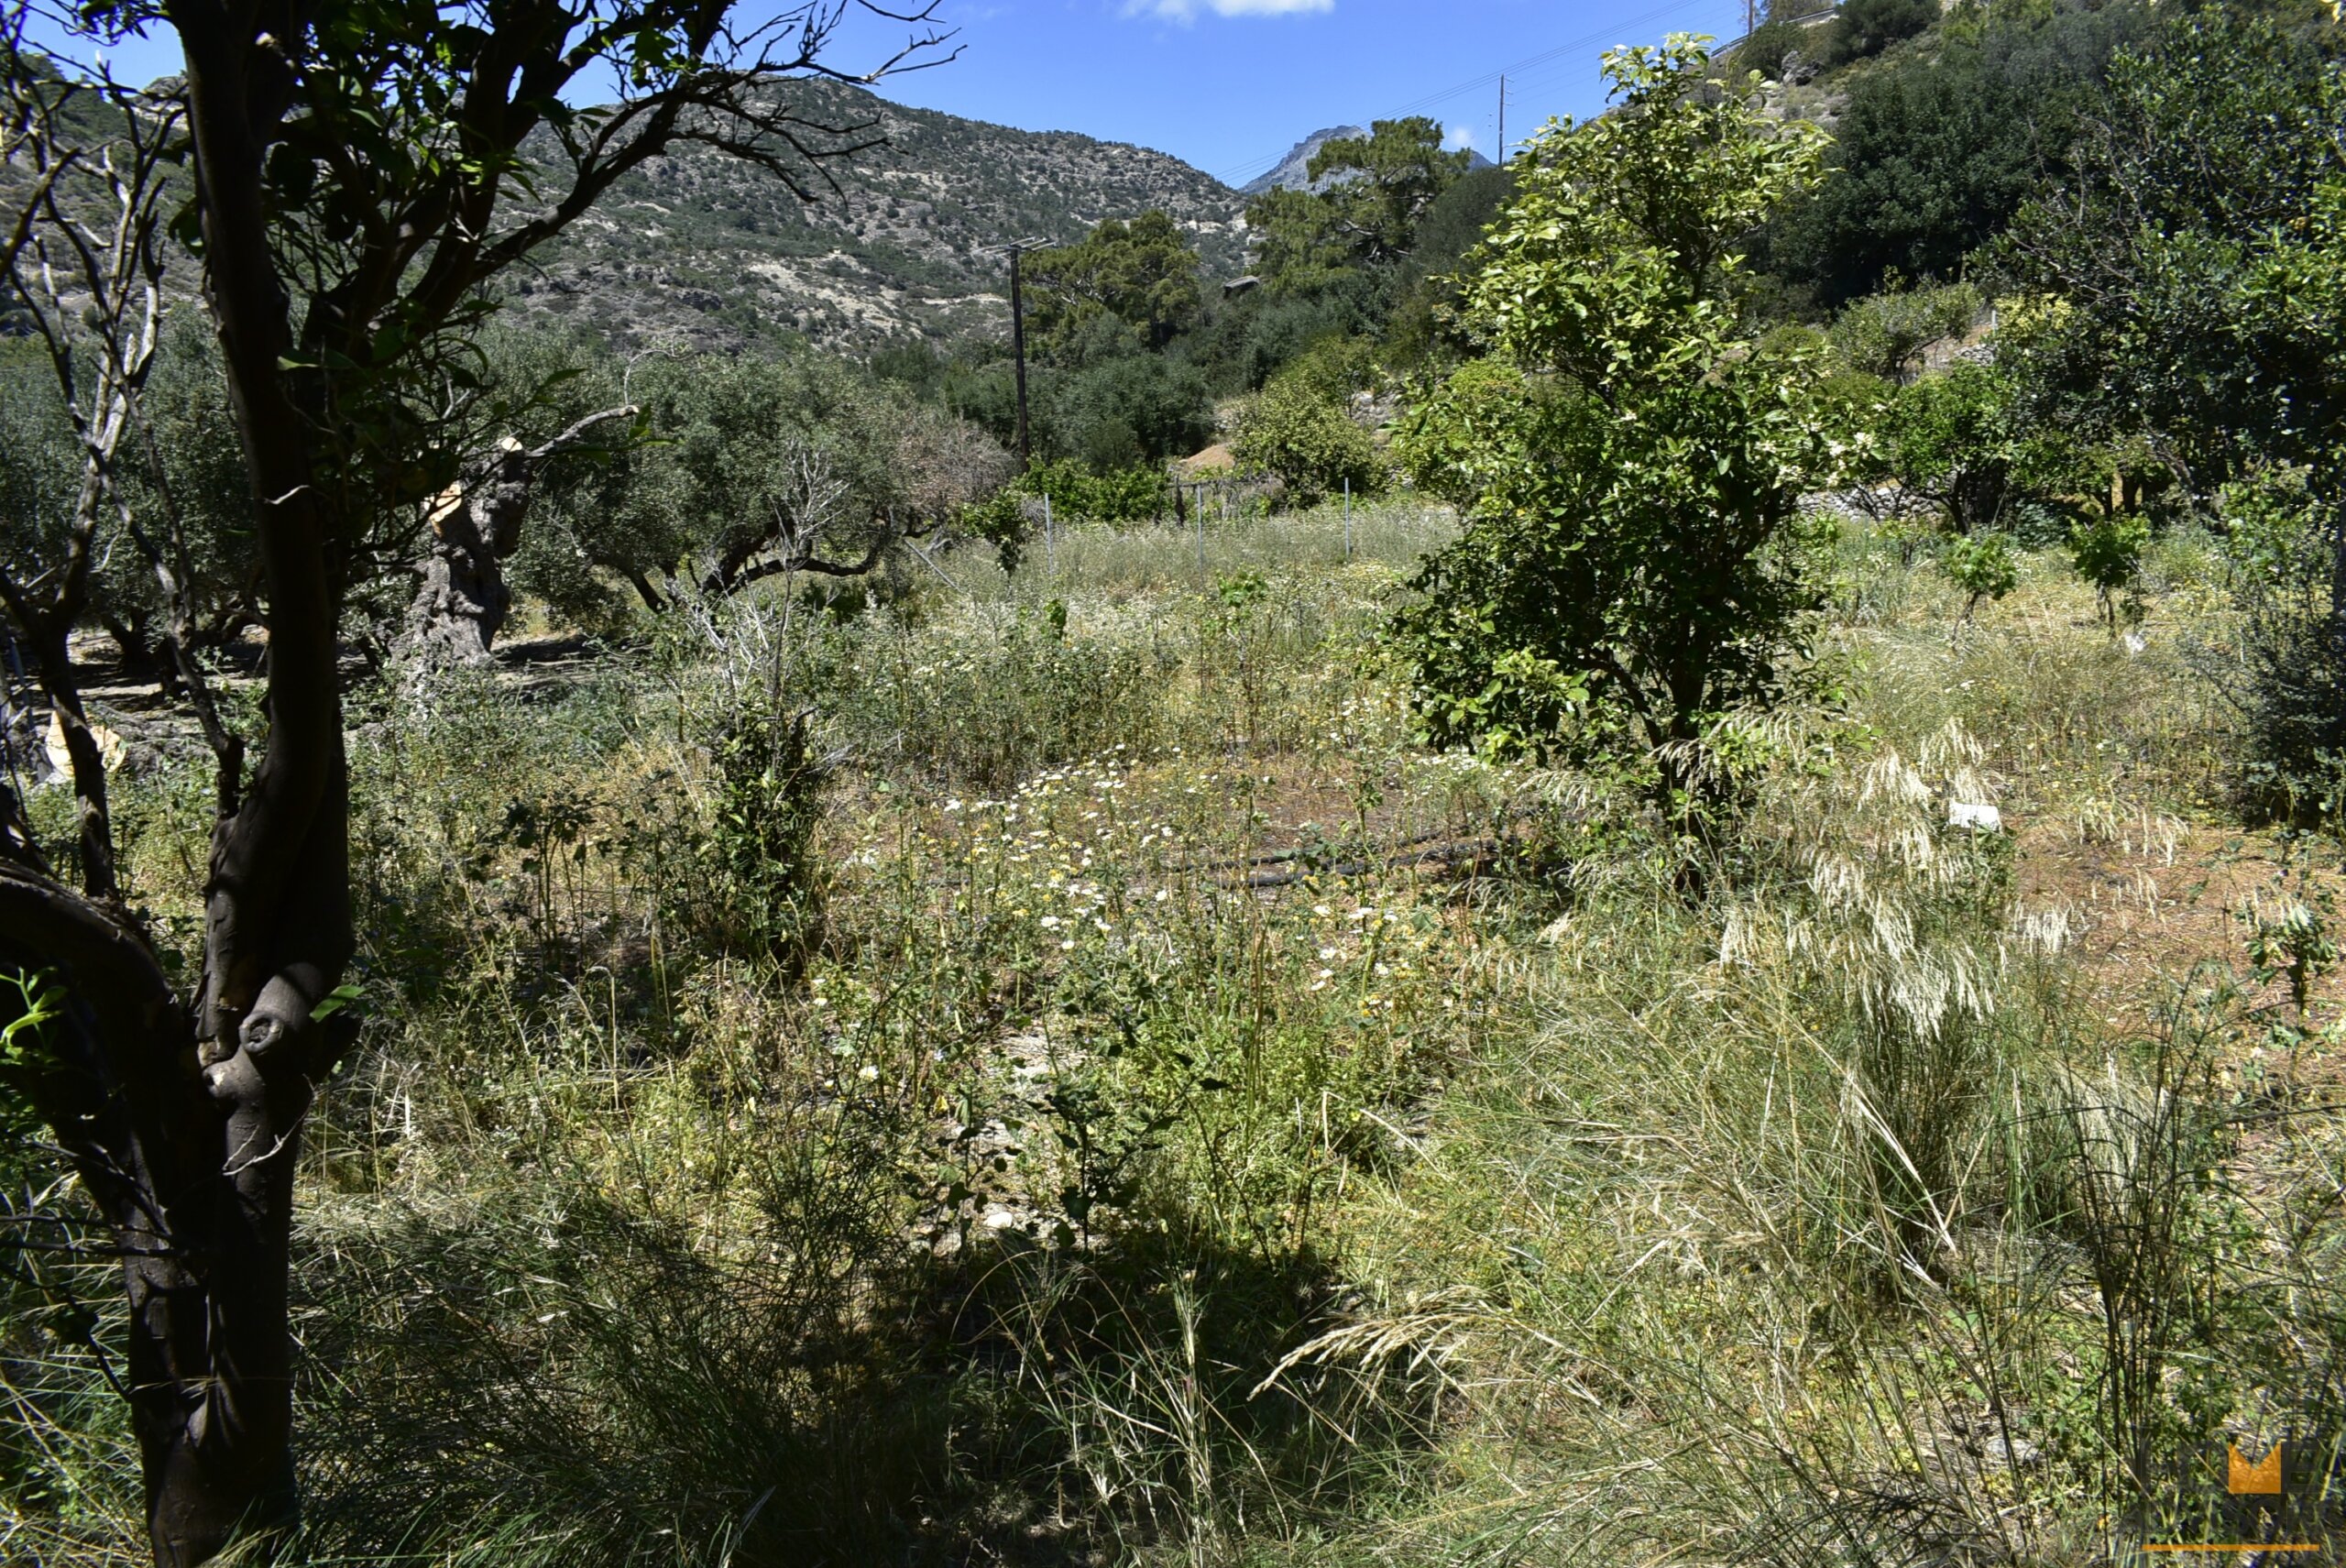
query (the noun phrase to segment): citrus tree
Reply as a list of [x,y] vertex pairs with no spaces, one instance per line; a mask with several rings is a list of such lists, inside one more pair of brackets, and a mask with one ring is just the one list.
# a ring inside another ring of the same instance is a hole
[[1265,391],[1247,402],[1231,441],[1233,455],[1245,471],[1277,476],[1297,501],[1307,506],[1343,488],[1365,495],[1380,488],[1381,466],[1374,439],[1339,403],[1312,385],[1307,377],[1288,373],[1275,378]]
[[1415,668],[1415,706],[1430,740],[1544,756],[1616,753],[1632,762],[1681,828],[1701,825],[1700,743],[1712,722],[1733,708],[1771,701],[1786,689],[1815,594],[1803,567],[1797,497],[1830,455],[1817,392],[1825,352],[1811,334],[1752,341],[1738,326],[1738,244],[1780,204],[1821,177],[1821,135],[1803,124],[1776,125],[1708,82],[1706,39],[1675,34],[1662,47],[1617,49],[1605,58],[1617,106],[1595,122],[1550,124],[1520,163],[1519,191],[1476,254],[1459,311],[1487,358],[1469,366],[1417,408],[1401,442],[1404,466],[1466,509],[1461,536],[1424,563],[1391,633]]

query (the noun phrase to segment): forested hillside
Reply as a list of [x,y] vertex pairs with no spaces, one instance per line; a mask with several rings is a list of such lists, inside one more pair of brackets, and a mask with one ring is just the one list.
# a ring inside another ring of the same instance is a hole
[[[186,80],[129,93],[102,77],[108,12],[60,26],[81,57],[52,61],[0,12],[0,1561],[62,1568],[956,1568],[2045,1567],[2339,1560],[2346,1519],[2346,26],[2313,0],[1855,0],[1773,17],[1727,53],[1683,34],[1605,54],[1608,109],[1480,169],[1422,117],[1332,135],[1244,200],[1157,155],[920,115],[835,85],[824,4],[737,36],[710,13],[351,7],[188,37]],[[979,242],[1030,234],[1017,358]],[[808,159],[868,107],[895,150]],[[828,166],[861,195],[800,207]]]
[[767,170],[705,148],[681,148],[628,174],[516,290],[524,310],[633,347],[665,341],[728,351],[793,332],[838,349],[868,351],[895,338],[1007,334],[1005,263],[986,248],[1013,239],[1075,240],[1098,222],[1157,209],[1172,214],[1214,278],[1235,275],[1243,255],[1236,193],[1169,155],[1068,133],[1028,133],[889,103],[866,89],[804,80],[784,90],[794,112],[820,128],[809,140],[830,148],[870,145],[806,179],[808,201]]

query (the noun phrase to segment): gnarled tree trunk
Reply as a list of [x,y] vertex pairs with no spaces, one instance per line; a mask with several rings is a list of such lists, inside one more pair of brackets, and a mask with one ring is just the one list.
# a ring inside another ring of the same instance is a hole
[[427,519],[431,535],[418,592],[408,612],[408,641],[433,660],[463,663],[484,663],[510,611],[511,597],[501,565],[518,549],[538,477],[548,460],[577,446],[589,430],[608,421],[633,416],[638,410],[630,404],[588,414],[541,446],[527,448],[510,435],[465,463],[462,478],[433,501]]
[[410,641],[433,660],[464,663],[484,663],[510,611],[511,598],[500,564],[517,549],[529,502],[533,466],[519,442],[509,436],[491,451],[467,463],[462,480],[434,499],[427,518],[430,533],[420,587],[407,615]]

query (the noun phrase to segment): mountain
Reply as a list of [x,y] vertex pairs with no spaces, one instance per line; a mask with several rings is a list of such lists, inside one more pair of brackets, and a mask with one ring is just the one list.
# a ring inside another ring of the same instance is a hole
[[817,171],[799,176],[818,199],[805,203],[773,172],[696,146],[683,146],[620,181],[517,283],[514,305],[547,320],[578,323],[628,348],[670,342],[728,348],[778,332],[795,332],[838,347],[868,350],[890,340],[1008,330],[1005,261],[984,248],[1021,237],[1071,243],[1102,220],[1165,209],[1194,237],[1210,278],[1229,278],[1243,269],[1244,245],[1241,194],[1168,154],[1065,132],[1028,132],[893,104],[858,86],[795,79],[785,87],[809,147],[844,149],[882,136],[886,144],[822,163],[837,191]]
[[1252,198],[1273,189],[1318,189],[1326,186],[1324,179],[1316,188],[1307,173],[1310,159],[1327,141],[1368,136],[1367,128],[1355,126],[1344,126],[1317,130],[1295,145],[1272,170],[1240,188],[1240,193]]

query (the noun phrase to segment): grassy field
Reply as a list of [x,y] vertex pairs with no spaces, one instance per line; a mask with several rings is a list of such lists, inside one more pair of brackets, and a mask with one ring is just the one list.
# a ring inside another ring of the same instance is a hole
[[[2209,1529],[2189,1466],[2224,1434],[2341,1431],[2339,992],[2321,970],[2337,845],[2245,824],[2227,794],[2235,746],[2203,669],[2224,645],[2220,565],[2188,537],[2164,542],[2138,640],[2113,639],[2060,555],[2029,556],[2017,592],[1959,628],[1960,596],[1893,540],[1849,530],[1817,652],[1842,700],[1751,727],[1744,824],[1694,897],[1647,812],[1600,780],[1424,752],[1375,634],[1411,562],[1450,522],[1398,506],[1299,519],[1189,533],[1069,532],[1009,577],[969,553],[913,567],[896,609],[855,612],[784,594],[674,621],[559,683],[494,674],[385,681],[353,713],[364,1042],[312,1123],[295,1270],[311,1563],[623,1564],[2090,1563]],[[102,1359],[114,1291],[104,1263],[27,1250],[5,1301],[0,1560],[87,1566],[140,1560],[136,1473]],[[158,765],[126,785],[137,896],[192,945],[208,772]],[[10,1157],[15,1211],[71,1211],[38,1152]],[[1949,828],[1950,803],[1999,806],[2003,831]]]

